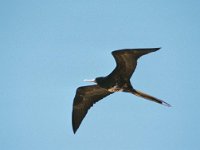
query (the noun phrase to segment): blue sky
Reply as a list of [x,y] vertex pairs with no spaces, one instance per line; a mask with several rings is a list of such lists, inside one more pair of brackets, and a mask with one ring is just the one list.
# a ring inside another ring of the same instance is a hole
[[[165,150],[180,150],[199,149],[200,124],[199,113],[200,98],[199,93],[200,85],[199,81],[200,71],[199,67],[200,61],[199,57],[200,21],[200,1],[194,0],[184,0],[168,1],[156,0],[152,1],[138,0],[109,0],[105,1],[95,0],[84,1],[64,0],[14,0],[1,2],[0,9],[0,53],[0,78],[1,82],[0,87],[0,150],[45,150],[75,150],[79,149],[92,150],[100,150],[104,149],[115,150],[125,149],[150,150],[160,149]],[[169,103],[174,107],[168,108],[126,93],[116,93],[95,104],[89,112],[75,135],[73,134],[71,124],[71,115],[73,99],[77,87],[87,85],[83,80],[106,75],[115,67],[115,62],[111,54],[112,50],[127,48],[143,48],[146,47],[163,47],[160,51],[145,56],[140,59],[136,70],[131,80],[135,88],[162,99]]]

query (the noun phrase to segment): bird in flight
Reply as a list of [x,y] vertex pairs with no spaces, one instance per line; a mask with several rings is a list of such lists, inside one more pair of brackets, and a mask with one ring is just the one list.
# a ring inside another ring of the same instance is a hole
[[160,49],[161,48],[142,48],[138,49],[126,49],[116,50],[112,52],[112,54],[116,62],[116,66],[114,70],[108,75],[104,77],[98,77],[93,80],[86,80],[84,81],[88,81],[96,83],[97,84],[86,86],[84,86],[77,88],[75,98],[74,96],[72,115],[72,122],[73,130],[74,134],[75,134],[81,123],[88,111],[93,105],[95,103],[107,96],[116,92],[122,91],[123,92],[127,92],[143,98],[163,105],[170,107],[171,105],[162,100],[159,99],[144,93],[134,88],[133,87],[130,81],[130,79],[137,65],[137,60],[142,56],[149,53],[154,52]]

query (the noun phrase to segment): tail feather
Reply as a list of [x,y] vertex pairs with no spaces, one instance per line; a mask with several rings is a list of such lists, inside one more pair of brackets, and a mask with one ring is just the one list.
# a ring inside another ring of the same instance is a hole
[[156,98],[150,95],[144,93],[140,91],[134,89],[130,92],[135,95],[143,98],[157,103],[170,107],[171,107],[171,105],[164,101]]

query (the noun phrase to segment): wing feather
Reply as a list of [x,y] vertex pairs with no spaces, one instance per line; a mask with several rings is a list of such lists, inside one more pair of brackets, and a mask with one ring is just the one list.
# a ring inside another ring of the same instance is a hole
[[93,105],[93,104],[107,96],[111,94],[113,94],[112,93],[101,87],[97,85],[91,85],[89,86],[84,86],[80,87],[77,89],[73,104],[72,120],[72,124],[74,133],[76,132],[80,125],[82,121],[86,115],[88,111]]
[[161,48],[147,48],[145,49],[125,49],[113,51],[112,54],[114,57],[116,62],[116,66],[114,70],[108,75],[108,77],[115,78],[120,78],[122,81],[122,79],[126,81],[130,79],[137,65],[137,61],[140,56],[141,58],[141,56],[149,53],[152,52],[159,50]]

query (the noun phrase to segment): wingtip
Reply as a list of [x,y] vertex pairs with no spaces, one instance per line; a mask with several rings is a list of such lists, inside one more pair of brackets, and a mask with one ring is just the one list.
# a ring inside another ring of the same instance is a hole
[[75,120],[74,111],[73,109],[72,116],[72,129],[74,134],[75,134],[79,126],[78,127]]
[[156,51],[159,50],[163,47],[158,47],[153,49]]
[[76,134],[76,130],[73,130],[73,133]]
[[75,128],[73,125],[73,133],[76,134],[78,128]]

